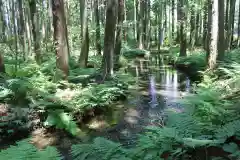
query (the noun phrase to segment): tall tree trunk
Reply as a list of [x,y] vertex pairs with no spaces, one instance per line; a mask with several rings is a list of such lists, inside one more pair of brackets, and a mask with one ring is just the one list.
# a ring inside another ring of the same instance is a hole
[[238,45],[240,48],[240,1],[239,3],[239,7],[238,12],[239,10],[238,21]]
[[196,18],[196,20],[195,24],[196,22],[195,27],[195,44],[193,45],[197,46],[199,43],[198,44],[199,40],[199,36],[201,25],[201,21],[200,16],[201,12],[198,10],[197,9]]
[[193,46],[195,42],[194,43],[195,38],[194,40],[194,33],[196,32],[195,28],[196,30],[196,23],[195,10],[193,6],[191,10],[190,23],[190,39],[189,43],[193,48]]
[[210,47],[209,49],[211,39],[211,35],[212,25],[212,0],[208,0],[208,30],[206,38],[206,42],[207,46],[206,44],[207,48],[206,47],[207,55],[207,59],[209,57],[210,51]]
[[210,51],[208,55],[209,55],[208,58],[208,66],[210,70],[211,68],[211,70],[215,68],[217,63],[216,63],[218,52],[218,35],[219,31],[218,24],[219,26],[218,19],[219,19],[218,16],[218,0],[211,0],[212,6],[212,18],[211,33],[211,37],[209,51]]
[[181,16],[181,6],[180,1],[182,0],[177,0],[177,21],[178,25],[177,26],[177,35],[176,42],[179,43],[180,43],[180,30],[181,18],[180,14]]
[[230,3],[229,16],[227,24],[228,25],[227,28],[228,29],[227,32],[227,37],[226,35],[227,39],[226,41],[227,43],[227,49],[230,49],[232,44],[231,42],[232,42],[233,31],[234,21],[235,6],[236,0],[230,0]]
[[18,49],[18,33],[16,23],[17,25],[17,20],[16,16],[17,18],[17,13],[15,11],[16,9],[14,1],[10,2],[12,3],[12,9],[11,7],[12,13],[12,23],[13,27],[12,25],[13,28],[14,42],[15,58],[15,71],[17,71],[18,65],[18,55],[19,57],[18,52],[19,54]]
[[80,4],[81,18],[81,36],[82,40],[81,49],[81,53],[79,59],[79,63],[80,67],[84,67],[83,68],[87,67],[88,56],[89,50],[89,40],[88,25],[88,21],[87,4],[87,0],[80,0]]
[[29,3],[30,10],[31,22],[32,32],[34,45],[35,59],[38,62],[36,63],[40,63],[41,61],[41,55],[40,44],[39,40],[40,41],[38,37],[39,36],[38,27],[38,20],[36,5],[36,1],[34,0],[30,0]]
[[106,20],[105,30],[104,45],[104,50],[102,68],[103,70],[104,80],[106,76],[110,78],[113,74],[113,59],[114,55],[115,37],[116,25],[117,19],[117,15],[118,1],[116,0],[109,0],[107,1]]
[[122,42],[122,28],[124,17],[124,0],[118,0],[118,20],[117,27],[116,36],[115,49],[114,53],[115,51],[115,56],[114,60],[115,60],[114,64],[114,68],[117,69],[119,68],[118,63],[119,65],[118,61],[119,63],[119,58],[121,50]]
[[101,43],[100,26],[99,11],[99,7],[98,9],[99,5],[99,1],[97,0],[95,0],[95,6],[94,4],[95,8],[95,15],[96,29],[96,47],[98,55],[101,55]]
[[163,4],[160,4],[160,8],[158,12],[159,13],[158,24],[158,51],[160,51],[160,48],[163,43],[163,35],[164,37],[163,33],[164,35],[163,24],[163,15],[164,11],[163,8]]
[[230,9],[231,21],[231,34],[230,43],[229,41],[230,45],[229,43],[230,49],[231,49],[233,45],[234,35],[234,31],[235,17],[235,10],[236,0],[232,0],[231,3]]
[[171,10],[172,14],[172,39],[174,40],[175,24],[175,13],[174,15],[175,11],[174,13],[175,9],[175,0],[172,0],[172,6]]
[[207,43],[208,26],[208,0],[205,0],[204,5],[204,10],[203,8],[204,13],[203,20],[204,20],[203,25],[203,32],[202,43],[205,50],[207,50],[207,49],[209,45]]
[[224,24],[224,19],[221,17],[224,17],[224,1],[222,0],[218,0],[218,8],[219,6],[218,10],[219,8],[218,15],[218,26],[219,30],[218,37],[218,60],[221,60],[219,61],[223,60],[224,56],[225,49],[225,45],[224,41],[225,43]]
[[0,0],[0,17],[1,19],[0,20],[2,24],[1,25],[1,37],[0,37],[2,42],[5,42],[6,40],[6,22],[4,14],[4,8],[2,0]]
[[184,2],[184,0],[180,0],[180,8],[181,6],[180,11],[180,56],[186,56],[187,43],[186,36],[187,36],[186,33],[186,28],[185,30],[186,24],[185,26],[186,20],[186,16],[184,8],[185,3],[184,5],[185,0]]
[[137,39],[137,31],[138,33],[137,26],[137,10],[138,0],[134,0],[134,37],[136,41]]
[[64,77],[66,80],[69,73],[69,55],[68,42],[66,21],[64,9],[64,4],[63,0],[52,0],[52,7],[53,19],[54,37],[56,52],[56,64],[59,69],[63,72],[64,76]]
[[145,35],[146,34],[145,46],[148,50],[150,48],[151,38],[151,14],[150,16],[151,10],[151,6],[150,2],[151,4],[150,0],[147,0],[146,3],[147,7],[146,16],[146,31]]
[[25,52],[25,44],[24,35],[25,29],[24,22],[25,24],[23,14],[24,14],[23,11],[23,5],[22,0],[18,0],[19,15],[19,23],[20,21],[19,25],[20,24],[18,28],[19,28],[19,39],[21,44],[23,48],[23,52]]
[[140,27],[139,32],[140,32],[139,34],[139,38],[138,47],[139,49],[143,49],[144,47],[144,25],[145,25],[144,21],[144,17],[145,13],[144,15],[145,6],[145,2],[142,0],[140,0],[139,4],[140,6],[140,14],[139,18],[140,22],[139,29]]

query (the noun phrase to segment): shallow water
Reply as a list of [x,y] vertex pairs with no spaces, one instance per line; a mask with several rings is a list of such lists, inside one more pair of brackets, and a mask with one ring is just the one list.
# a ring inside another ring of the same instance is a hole
[[181,112],[184,108],[180,105],[179,100],[191,91],[191,82],[189,78],[184,74],[169,66],[165,66],[159,55],[148,60],[144,59],[137,59],[133,65],[129,67],[128,71],[133,74],[136,78],[136,84],[130,88],[130,93],[129,97],[127,101],[119,105],[124,105],[125,110],[117,124],[112,127],[106,129],[101,131],[95,132],[94,136],[102,136],[120,143],[127,147],[130,147],[135,144],[137,140],[138,134],[144,132],[144,129],[148,126],[161,126],[164,121],[164,111],[169,108],[177,112]]

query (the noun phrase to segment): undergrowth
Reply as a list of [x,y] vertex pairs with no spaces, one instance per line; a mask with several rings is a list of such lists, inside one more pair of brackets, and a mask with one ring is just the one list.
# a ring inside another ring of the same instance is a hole
[[6,57],[6,74],[2,75],[0,91],[0,105],[6,109],[0,121],[1,128],[0,132],[2,137],[9,136],[18,128],[31,128],[34,120],[40,119],[37,125],[54,126],[61,129],[64,129],[76,136],[78,129],[76,124],[87,111],[97,108],[101,110],[106,110],[111,103],[115,101],[126,97],[128,85],[133,79],[129,79],[131,76],[118,71],[113,79],[99,85],[96,76],[102,60],[97,56],[92,56],[89,61],[94,68],[81,69],[73,59],[70,60],[70,70],[69,81],[63,81],[61,72],[56,69],[56,64],[55,57],[49,56],[48,60],[43,62],[40,66],[32,60],[20,63],[17,70],[16,70],[14,61],[9,57]]
[[[184,159],[188,160],[195,159],[239,159],[240,157],[239,147],[240,133],[240,116],[239,103],[240,83],[239,64],[233,64],[226,67],[219,67],[219,69],[215,71],[217,76],[212,76],[212,73],[203,73],[204,77],[202,82],[198,84],[193,94],[186,97],[180,102],[184,104],[184,112],[178,113],[168,110],[166,113],[167,120],[163,127],[147,127],[145,133],[139,136],[138,144],[132,148],[126,148],[119,144],[103,138],[96,138],[92,143],[84,144],[79,144],[72,146],[72,153],[73,159],[90,160],[94,159],[109,160],[119,159],[122,160],[141,160],[179,159]],[[6,153],[6,151],[2,151],[0,155]],[[212,153],[213,148],[217,154]]]

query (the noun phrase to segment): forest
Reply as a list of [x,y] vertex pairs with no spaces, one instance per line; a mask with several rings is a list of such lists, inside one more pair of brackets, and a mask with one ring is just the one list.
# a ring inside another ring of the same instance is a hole
[[0,160],[7,160],[150,160],[240,160],[240,0],[234,0],[0,0]]

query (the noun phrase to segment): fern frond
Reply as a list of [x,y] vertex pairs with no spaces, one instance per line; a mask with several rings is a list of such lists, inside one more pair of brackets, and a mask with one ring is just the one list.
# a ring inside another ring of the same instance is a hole
[[48,147],[45,149],[41,151],[40,151],[31,144],[30,144],[28,140],[22,140],[24,141],[19,141],[16,146],[10,146],[8,149],[4,150],[1,151],[0,154],[1,159],[10,160],[27,160],[25,159],[34,160],[61,160],[62,158],[56,149],[57,148],[52,147]]

